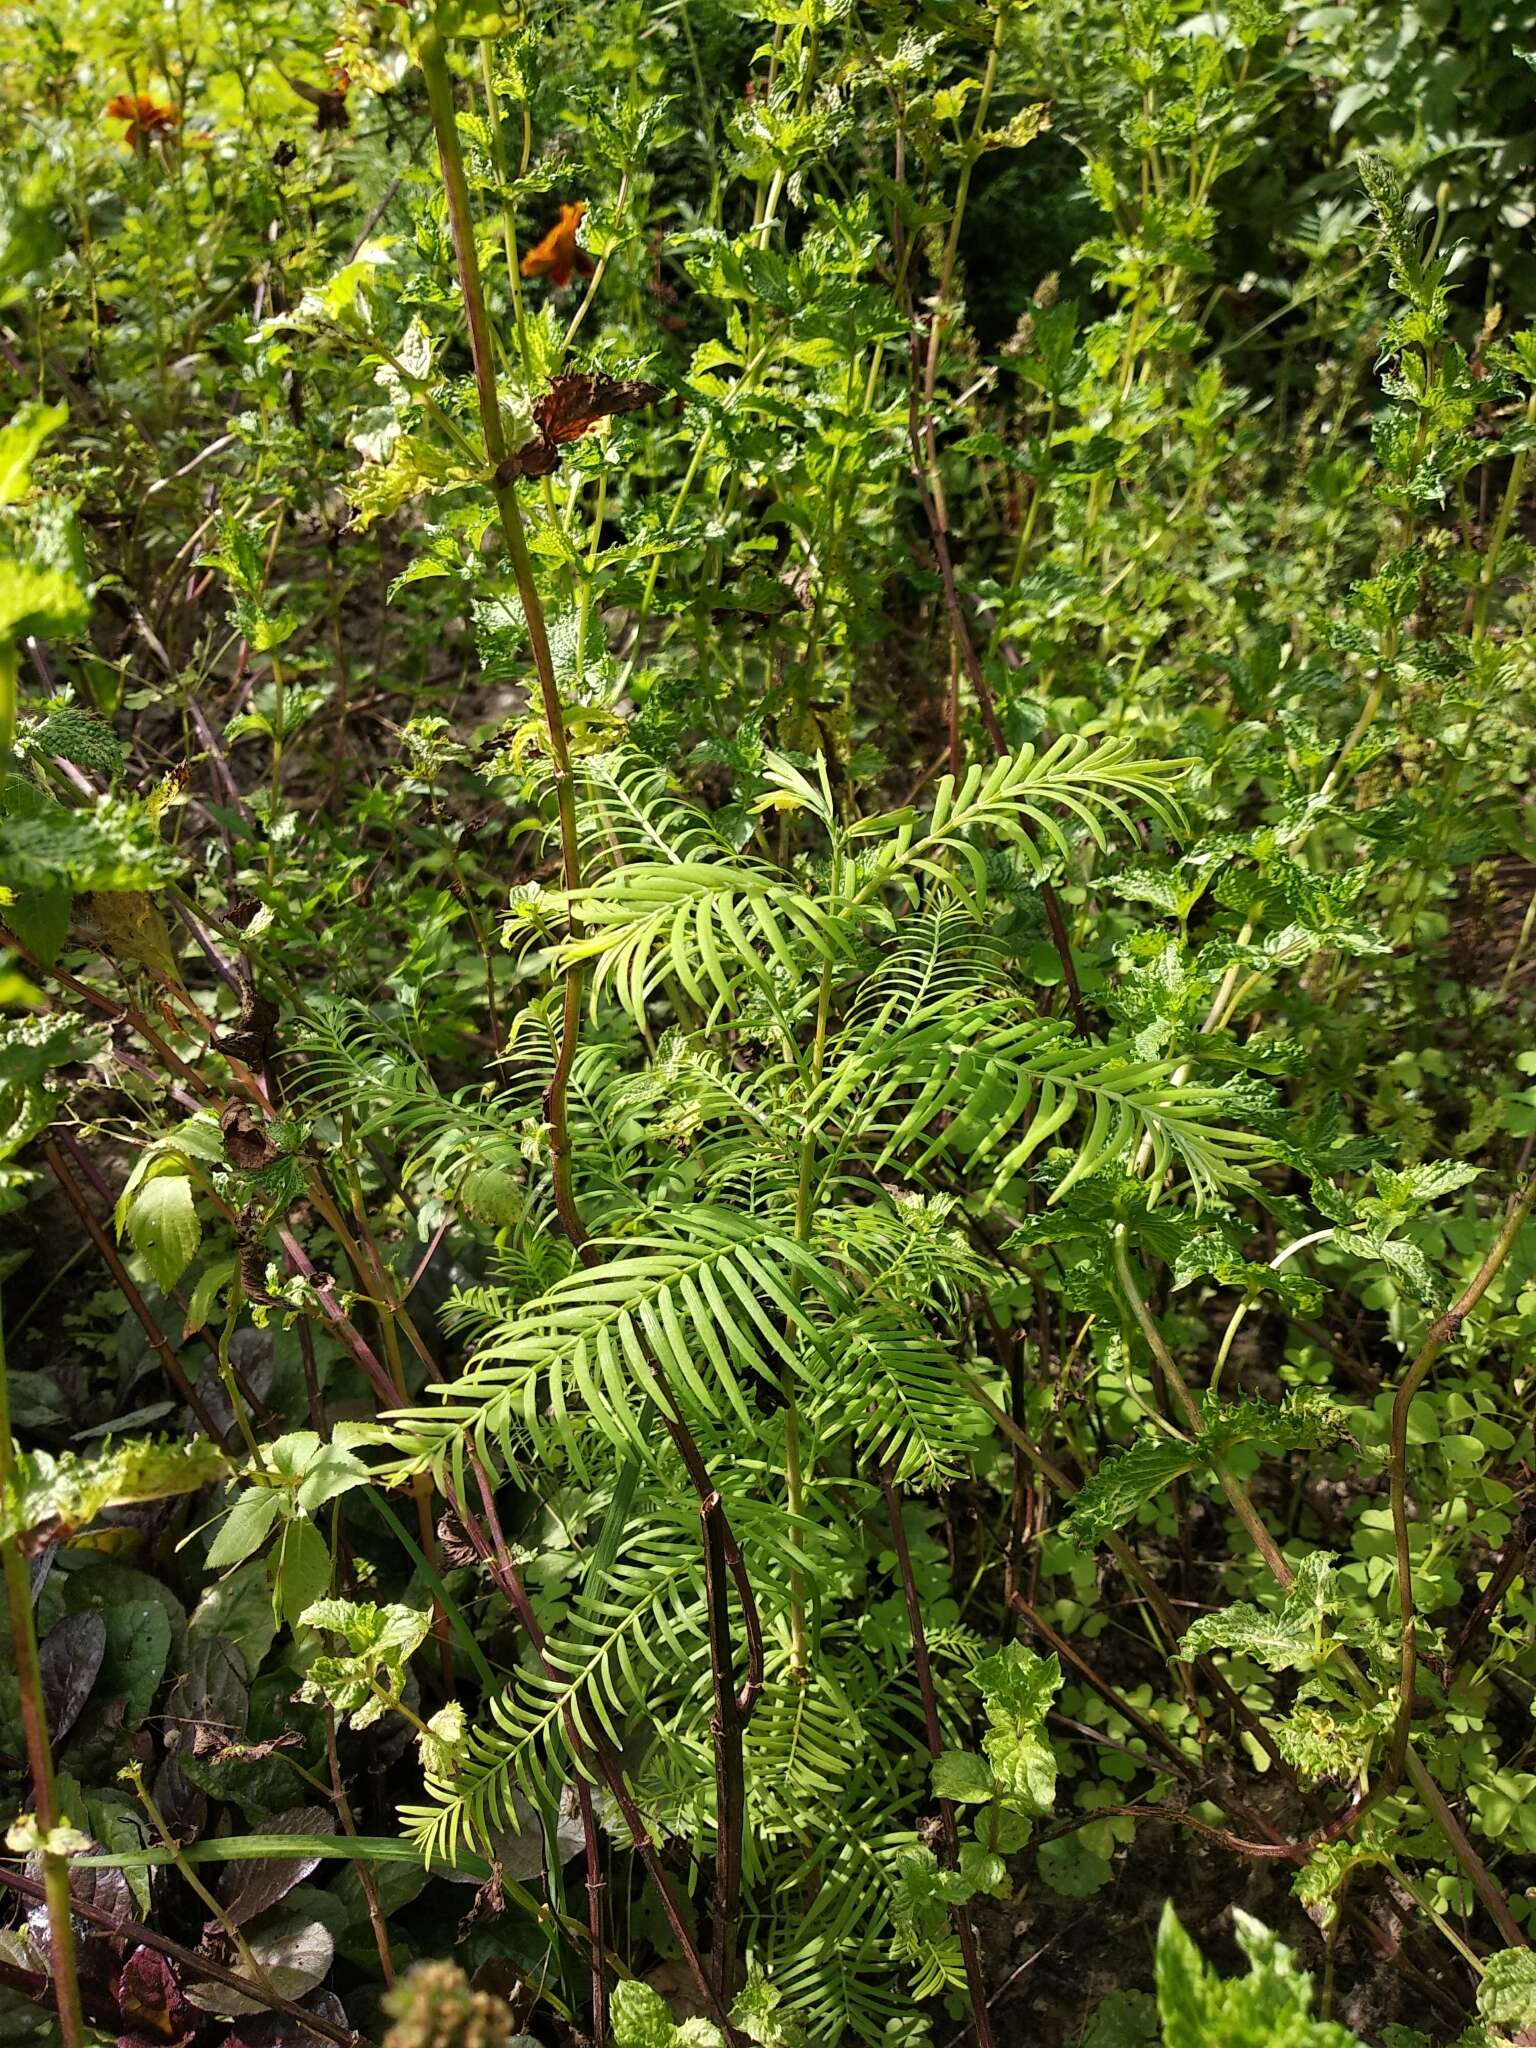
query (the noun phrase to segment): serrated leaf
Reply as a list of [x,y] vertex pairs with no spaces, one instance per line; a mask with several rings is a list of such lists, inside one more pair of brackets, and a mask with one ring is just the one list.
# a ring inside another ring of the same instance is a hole
[[1098,2005],[1080,2048],[1148,2048],[1160,2038],[1156,2002],[1149,1993],[1133,1990],[1113,1991]]
[[278,1490],[269,1487],[249,1489],[236,1501],[209,1550],[206,1561],[210,1571],[221,1571],[242,1562],[264,1542],[279,1512],[281,1500]]
[[400,1605],[379,1606],[340,1599],[323,1599],[313,1603],[298,1617],[305,1626],[342,1635],[347,1655],[323,1655],[312,1660],[300,1697],[313,1700],[326,1699],[341,1712],[350,1713],[353,1728],[367,1728],[385,1711],[378,1686],[397,1697],[405,1688],[407,1661],[424,1639],[431,1624],[428,1612]]
[[1323,1617],[1333,1611],[1332,1575],[1335,1560],[1329,1552],[1313,1551],[1302,1560],[1293,1584],[1275,1608],[1267,1610],[1242,1601],[1200,1618],[1185,1632],[1180,1644],[1180,1655],[1190,1659],[1216,1647],[1244,1653],[1274,1672],[1289,1670],[1319,1655]]
[[966,1841],[959,1846],[958,1873],[968,1892],[974,1895],[980,1893],[1003,1899],[1009,1898],[1012,1889],[1003,1857],[980,1842]]
[[62,706],[47,715],[27,736],[27,749],[34,754],[67,760],[79,766],[108,775],[117,774],[125,757],[124,745],[104,721],[74,706]]
[[1052,1890],[1065,1897],[1078,1898],[1091,1896],[1105,1887],[1113,1876],[1113,1867],[1109,1859],[1088,1846],[1079,1831],[1041,1844],[1036,1858],[1040,1876]]
[[226,1474],[228,1463],[219,1447],[202,1437],[179,1443],[161,1443],[148,1438],[126,1440],[95,1457],[83,1458],[67,1452],[56,1458],[44,1450],[19,1453],[14,1462],[9,1490],[0,1506],[0,1534],[35,1540],[84,1528],[108,1507],[175,1496],[194,1491]]
[[985,1758],[972,1752],[950,1750],[934,1759],[932,1767],[932,1787],[935,1797],[962,1803],[979,1803],[991,1800],[995,1789],[991,1769]]
[[673,2017],[665,2001],[654,1987],[635,1978],[618,1982],[611,1996],[611,2014],[614,2048],[723,2048],[723,2036],[714,2024],[701,2018],[679,2023]]
[[1229,1404],[1206,1403],[1207,1426],[1190,1442],[1148,1433],[1128,1450],[1106,1459],[1076,1496],[1063,1523],[1063,1532],[1074,1542],[1090,1548],[1124,1525],[1144,1503],[1185,1473],[1204,1469],[1241,1443],[1268,1442],[1280,1450],[1325,1444],[1347,1434],[1342,1411],[1323,1402],[1293,1396],[1277,1406],[1250,1396]]
[[1055,1755],[1044,1732],[1045,1718],[1061,1682],[1060,1666],[1054,1654],[1044,1658],[1017,1641],[1000,1653],[977,1663],[971,1677],[982,1693],[988,1726],[982,1746],[996,1780],[999,1793],[1019,1812],[1034,1817],[1048,1812],[1054,1801],[1057,1771]]
[[1204,1961],[1169,1906],[1165,1907],[1158,1937],[1156,1957],[1157,2002],[1166,2048],[1269,2048],[1361,2048],[1355,2037],[1342,2026],[1310,2018],[1312,1985],[1287,1948],[1252,1917],[1234,1908],[1238,1940],[1249,1962],[1248,1976],[1224,1981]]
[[1128,1450],[1104,1459],[1072,1501],[1062,1526],[1064,1535],[1083,1548],[1093,1548],[1133,1519],[1139,1509],[1185,1473],[1197,1468],[1203,1462],[1197,1445],[1162,1435],[1144,1435]]
[[143,1257],[161,1292],[169,1292],[194,1258],[202,1233],[195,1206],[191,1182],[185,1175],[157,1174],[136,1191],[125,1215],[126,1233],[135,1250]]
[[1536,2027],[1536,1953],[1529,1949],[1505,1949],[1487,1957],[1477,1996],[1478,2009],[1482,2018],[1491,2025],[1518,2030]]

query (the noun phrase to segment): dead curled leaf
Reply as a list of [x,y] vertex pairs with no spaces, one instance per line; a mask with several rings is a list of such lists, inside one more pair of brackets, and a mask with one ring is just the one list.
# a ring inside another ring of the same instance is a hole
[[248,980],[242,987],[239,1023],[227,1030],[215,1033],[210,1042],[215,1050],[250,1067],[260,1067],[271,1057],[279,1014],[278,1006],[268,998],[257,993]]
[[661,387],[638,380],[620,380],[598,372],[560,375],[534,405],[535,436],[501,463],[494,474],[501,488],[522,477],[550,476],[558,466],[561,448],[579,438],[606,418],[642,409],[663,396]]
[[242,1172],[256,1174],[282,1156],[280,1149],[268,1139],[263,1121],[251,1103],[232,1097],[221,1114],[220,1125],[225,1152],[232,1165]]
[[235,1762],[251,1763],[265,1761],[276,1754],[303,1746],[303,1737],[295,1731],[288,1731],[273,1738],[250,1744],[228,1743],[213,1754],[212,1761],[219,1765]]

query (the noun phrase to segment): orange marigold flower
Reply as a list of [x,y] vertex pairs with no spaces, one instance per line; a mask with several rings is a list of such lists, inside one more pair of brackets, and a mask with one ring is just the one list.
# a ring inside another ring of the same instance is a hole
[[177,127],[180,117],[173,107],[156,101],[147,95],[117,95],[106,104],[105,113],[110,118],[124,120],[123,143],[141,147],[151,134]]
[[595,266],[592,259],[577,243],[577,233],[586,210],[584,201],[561,205],[559,220],[538,243],[525,252],[518,267],[525,278],[546,277],[553,287],[562,288],[568,285],[574,272],[585,278],[592,276]]

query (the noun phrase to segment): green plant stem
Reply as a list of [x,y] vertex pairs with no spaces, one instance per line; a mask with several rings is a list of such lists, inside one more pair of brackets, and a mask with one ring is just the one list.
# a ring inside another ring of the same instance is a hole
[[429,1744],[435,1740],[430,1729],[420,1715],[396,1695],[390,1692],[375,1679],[370,1678],[368,1682],[377,1700],[387,1709],[401,1715],[413,1729],[419,1738],[424,1738]]
[[52,1138],[44,1138],[41,1147],[44,1159],[108,1269],[114,1281],[166,1371],[167,1377],[210,1440],[219,1443],[222,1435],[211,1414],[188,1379],[172,1346],[153,1318],[113,1244],[86,1201],[84,1192],[77,1184]]
[[[1030,503],[1021,527],[1007,581],[1007,590],[1014,591],[1022,581],[1032,540],[1046,490],[1046,478],[1035,478],[1035,487],[1031,493]],[[1054,393],[1048,401],[1045,421],[1039,444],[1044,458],[1048,461],[1056,427],[1058,403]]]
[[[1199,1406],[1148,1311],[1134,1279],[1128,1259],[1126,1229],[1123,1224],[1116,1227],[1114,1238],[1114,1265],[1122,1293],[1163,1374],[1164,1380],[1194,1433],[1199,1436],[1205,1425]],[[1213,1455],[1209,1463],[1235,1514],[1273,1574],[1284,1584],[1289,1584],[1291,1575],[1281,1552],[1241,1483],[1234,1477],[1224,1457]]]
[[[940,345],[945,322],[944,310],[952,283],[962,225],[975,166],[981,153],[981,142],[997,78],[1009,0],[995,0],[993,34],[960,175],[939,271],[935,304],[930,323],[928,349],[923,381],[924,408],[931,407],[936,385]],[[924,423],[930,458],[936,460],[933,444],[933,424],[930,412]]]
[[[785,1395],[785,1469],[787,1510],[797,1522],[804,1510],[805,1488],[796,1391],[786,1372]],[[807,1245],[811,1237],[817,1131],[808,1111],[799,1152],[795,1221],[796,1241]],[[792,1569],[790,1581],[791,1669],[796,1683],[804,1683],[810,1668],[807,1609],[803,1576]],[[813,1095],[821,1080],[829,1028],[832,966],[829,958],[822,963],[810,1064],[809,1093]],[[835,859],[830,886],[835,894],[840,882]]]
[[[408,1389],[398,1331],[402,1319],[408,1320],[370,1232],[361,1185],[350,1152],[350,1117],[343,1117],[343,1168],[358,1228],[358,1242],[354,1245],[344,1230],[338,1210],[322,1211],[343,1245],[375,1309],[388,1368],[399,1406],[408,1402]],[[431,1485],[427,1474],[417,1473],[410,1482],[416,1506],[420,1549],[435,1565],[437,1551],[431,1506]],[[455,1691],[451,1627],[440,1599],[433,1597],[433,1631],[438,1643],[444,1687],[449,1698]]]
[[[474,224],[443,40],[434,22],[423,30],[418,47],[434,127],[460,283],[464,298],[478,404],[488,466],[498,472],[507,452],[496,385],[494,356],[475,240]],[[514,485],[496,478],[493,493],[523,612],[541,695],[555,784],[563,876],[571,937],[579,931],[571,899],[580,886],[580,860],[571,761],[563,713],[542,606],[533,575]],[[555,1204],[565,1234],[580,1253],[588,1242],[573,1191],[568,1124],[568,1092],[580,1021],[581,973],[569,962],[564,969],[561,1037],[554,1073],[545,1097]]]
[[11,774],[16,741],[17,721],[19,656],[15,642],[9,635],[0,634],[0,777]]
[[501,207],[504,251],[516,336],[525,374],[531,381],[533,369],[526,328],[514,212],[510,196],[498,98],[494,80],[494,45],[491,38],[482,38],[478,44],[492,162],[496,175]]
[[1434,1925],[1476,1976],[1481,1977],[1485,1971],[1484,1961],[1461,1937],[1451,1925],[1443,1907],[1438,1912],[1427,1896],[1425,1888],[1412,1877],[1395,1857],[1386,1854],[1383,1858],[1384,1865]]
[[[733,2045],[740,2041],[675,1898],[671,1884],[643,1816],[626,1781],[623,1762],[599,1723],[585,1735],[568,1706],[563,1712],[568,1735],[578,1760],[590,1753],[613,1796],[707,2012]],[[485,1516],[484,1529],[467,1499],[454,1497],[454,1507],[480,1557],[518,1620],[549,1678],[562,1683],[560,1670],[548,1658],[546,1637],[502,1535],[490,1487],[478,1460],[471,1461]]]
[[217,1345],[217,1369],[240,1434],[253,1467],[264,1472],[266,1463],[238,1387],[228,1349],[236,1326],[239,1301],[239,1293],[232,1293],[228,1311]]
[[[3,1568],[19,1706],[37,1824],[45,1840],[61,1825],[32,1605],[30,1578],[20,1535],[0,1538],[0,1562]],[[53,1989],[63,2048],[82,2048],[86,2034],[76,1963],[68,1860],[44,1847],[42,1854],[43,1884],[47,1909]],[[8,1508],[15,1495],[15,1450],[12,1436],[3,1331],[0,1325],[0,1505]]]
[[[562,358],[569,352],[590,310],[607,270],[610,257],[606,251],[596,263],[583,296],[570,321],[561,344],[560,354]],[[623,214],[629,195],[629,173],[626,169],[622,174],[615,202],[615,213]]]
[[[1184,1662],[1178,1655],[1179,1623],[1163,1592],[1124,1538],[1113,1532],[1107,1538],[1107,1547],[1128,1583],[1141,1594],[1149,1620],[1149,1633],[1176,1665]],[[952,1367],[958,1385],[991,1419],[1052,1489],[1063,1499],[1070,1499],[1078,1490],[1069,1477],[1040,1449],[1014,1419],[967,1372]],[[1196,1667],[1278,1769],[1288,1768],[1268,1732],[1208,1658],[1196,1660]]]
[[274,693],[273,704],[269,812],[267,830],[268,842],[266,860],[269,883],[274,879],[276,862],[275,836],[281,800],[281,787],[286,707],[286,688],[283,664],[274,649],[270,658]]
[[242,1933],[213,1892],[205,1885],[181,1853],[181,1846],[169,1828],[145,1782],[138,1763],[129,1763],[125,1772],[180,1877],[207,1908],[233,1946],[251,1981],[258,1987],[262,1996],[269,1999],[278,1995],[266,1971],[257,1961]]
[[[1236,1335],[1254,1305],[1256,1296],[1246,1293],[1234,1309],[1222,1337],[1209,1385],[1209,1392],[1213,1397],[1218,1393],[1225,1368]],[[1309,1233],[1285,1247],[1269,1262],[1269,1270],[1277,1271],[1292,1258],[1312,1245],[1332,1240],[1336,1234],[1336,1226]]]

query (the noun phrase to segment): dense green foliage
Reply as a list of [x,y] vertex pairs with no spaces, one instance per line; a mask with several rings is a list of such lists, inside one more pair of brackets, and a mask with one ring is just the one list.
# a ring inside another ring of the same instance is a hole
[[0,1527],[11,1626],[0,1704],[13,1926],[0,1930],[0,2028],[17,2040],[259,2048],[264,2043],[1045,2043],[1310,2048],[1536,2040],[1536,1657],[1531,1631],[1536,1096],[1529,451],[1536,445],[1535,22],[1518,8],[1161,0],[558,0],[43,3],[3,10],[10,139],[0,224],[0,1190],[6,1225]]

